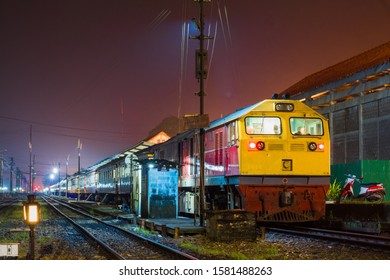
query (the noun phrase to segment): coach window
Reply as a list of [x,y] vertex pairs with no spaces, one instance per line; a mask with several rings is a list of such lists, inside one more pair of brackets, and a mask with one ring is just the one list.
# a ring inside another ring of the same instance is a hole
[[291,134],[296,135],[307,135],[322,136],[324,133],[322,120],[318,118],[290,118],[290,128]]
[[250,135],[256,134],[269,135],[280,135],[281,133],[281,122],[279,118],[277,117],[247,117],[245,120],[245,125],[246,133]]

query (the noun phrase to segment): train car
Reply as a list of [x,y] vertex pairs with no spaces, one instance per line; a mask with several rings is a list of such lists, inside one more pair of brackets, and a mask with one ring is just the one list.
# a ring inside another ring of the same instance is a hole
[[[268,99],[239,110],[225,117],[212,122],[205,132],[205,180],[206,210],[239,209],[256,212],[258,221],[269,222],[295,222],[319,220],[325,215],[325,196],[329,187],[330,167],[330,139],[327,119],[300,101],[292,100]],[[199,140],[197,131],[188,131],[142,153],[154,152],[156,158],[168,160],[179,163],[179,211],[184,214],[193,214],[197,212],[199,185]]]

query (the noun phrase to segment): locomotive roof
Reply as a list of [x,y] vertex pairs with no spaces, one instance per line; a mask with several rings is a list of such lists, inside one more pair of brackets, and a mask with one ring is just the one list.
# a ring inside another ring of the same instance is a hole
[[[247,114],[252,111],[258,111],[255,109],[261,105],[264,105],[257,109],[263,111],[271,111],[275,110],[273,105],[276,101],[279,102],[290,102],[294,103],[298,102],[294,100],[270,99],[266,99],[259,102],[243,108],[236,110],[235,112],[228,115],[224,117],[211,122],[209,128],[214,128],[221,125],[232,121],[246,115]],[[271,106],[266,106],[269,105]]]
[[251,111],[263,102],[265,101],[261,101],[259,102],[246,107],[236,110],[235,112],[228,115],[222,118],[210,122],[210,127],[205,130],[216,127],[234,120],[239,118],[245,115]]
[[[266,99],[259,102],[243,108],[239,109],[233,113],[226,116],[222,118],[212,121],[209,128],[206,128],[206,130],[220,126],[242,117],[253,111],[274,111],[274,102],[281,103],[295,103],[295,109],[302,110],[302,109],[306,110],[310,110],[311,108],[301,102],[297,100],[275,99]],[[313,110],[316,114],[321,115],[317,113]]]

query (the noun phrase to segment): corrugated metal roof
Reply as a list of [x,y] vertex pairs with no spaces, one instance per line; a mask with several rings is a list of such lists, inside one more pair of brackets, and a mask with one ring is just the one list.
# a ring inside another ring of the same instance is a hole
[[280,93],[280,95],[287,94],[287,93],[293,96],[303,92],[315,89],[332,82],[338,80],[351,76],[356,73],[362,71],[372,68],[376,66],[390,61],[390,41],[377,47],[343,61],[337,64],[310,75]]
[[151,146],[155,145],[154,143],[142,141],[143,142],[141,142],[126,150],[122,152],[106,158],[95,164],[87,168],[85,172],[93,171],[115,160],[140,151]]
[[122,156],[125,156],[131,154],[133,154],[149,147],[155,145],[155,143],[142,141],[134,146],[126,150],[119,154]]

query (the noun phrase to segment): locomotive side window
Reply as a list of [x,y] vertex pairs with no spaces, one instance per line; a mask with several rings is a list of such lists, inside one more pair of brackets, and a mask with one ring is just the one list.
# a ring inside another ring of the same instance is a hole
[[281,123],[280,118],[276,117],[247,117],[245,120],[245,129],[247,134],[251,135],[255,134],[276,135],[280,135],[281,133]]
[[234,145],[235,145],[238,139],[238,134],[237,121],[233,121],[227,125],[227,136],[228,144],[229,146]]
[[322,136],[324,133],[322,120],[318,118],[297,118],[293,117],[295,118],[290,118],[290,130],[293,135],[307,135]]

